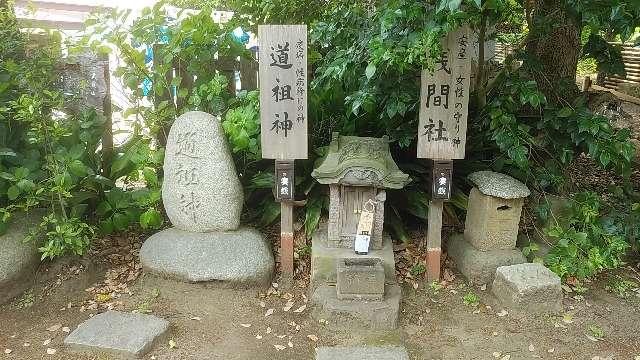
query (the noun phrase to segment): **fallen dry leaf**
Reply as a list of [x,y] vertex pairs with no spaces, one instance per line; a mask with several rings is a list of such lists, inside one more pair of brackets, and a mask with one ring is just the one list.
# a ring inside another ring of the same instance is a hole
[[52,355],[56,354],[57,350],[53,348],[47,348],[46,352],[48,355]]
[[66,333],[69,333],[70,332],[70,328],[68,327],[62,327],[62,328],[61,330]]
[[503,309],[504,310],[502,310],[496,314],[498,315],[496,316],[503,317],[505,316],[508,315],[508,311],[507,311]]
[[264,316],[267,317],[273,314],[275,310],[272,308],[271,308],[266,311]]
[[297,313],[301,313],[306,309],[306,305],[303,305],[301,306],[292,312]]
[[311,341],[316,342],[318,341],[318,337],[317,336],[313,334],[310,334],[306,336],[311,340]]
[[251,324],[241,324],[239,325],[245,328],[248,328],[252,326]]
[[9,354],[13,351],[10,349],[5,349],[4,352],[5,354]]
[[58,324],[51,326],[46,329],[47,331],[54,332],[59,330],[62,326],[61,324]]
[[288,346],[291,348],[293,348],[293,344],[290,340],[288,343]]
[[535,348],[533,344],[530,344],[528,350],[529,348],[530,353],[531,352],[535,351]]
[[170,349],[173,349],[177,347],[177,342],[176,344],[175,340],[171,339],[172,340],[169,340],[168,344]]
[[283,309],[284,312],[287,312],[293,307],[294,303],[293,301],[289,300],[285,305]]
[[51,343],[52,339],[50,338],[48,339],[47,339],[43,342],[43,346],[46,346]]
[[565,314],[563,317],[563,322],[569,324],[573,323],[572,316],[571,314]]
[[258,334],[256,335],[256,339],[260,339],[258,340],[262,339],[262,335]]
[[286,349],[286,347],[281,345],[275,344],[277,345],[273,345],[276,349],[276,350],[280,351]]
[[195,316],[196,317],[191,317],[190,320],[199,321],[203,320],[199,317]]
[[551,348],[547,350],[548,353],[552,353],[556,350],[553,348]]
[[501,355],[501,353],[499,352],[493,352],[492,354],[494,358],[499,358]]
[[272,331],[273,330],[269,327],[267,327],[266,332],[268,334],[270,334]]

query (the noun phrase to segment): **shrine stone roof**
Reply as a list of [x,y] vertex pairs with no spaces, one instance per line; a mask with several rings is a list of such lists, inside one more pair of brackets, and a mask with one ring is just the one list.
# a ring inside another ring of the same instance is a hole
[[530,191],[526,185],[514,178],[505,174],[489,171],[480,171],[470,174],[468,177],[471,182],[475,185],[482,194],[496,197],[504,199],[511,199],[524,198],[530,195]]
[[312,176],[321,184],[339,184],[355,186],[371,186],[380,188],[401,189],[411,181],[408,174],[402,172],[393,159],[389,150],[389,142],[388,137],[379,138],[348,136],[341,136],[337,133],[333,133],[332,140],[327,155],[320,165],[312,172]]

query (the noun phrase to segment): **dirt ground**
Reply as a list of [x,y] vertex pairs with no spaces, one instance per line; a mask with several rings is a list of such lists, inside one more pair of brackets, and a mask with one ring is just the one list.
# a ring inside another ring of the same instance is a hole
[[[13,303],[0,307],[0,359],[111,359],[103,355],[89,356],[70,353],[64,349],[63,340],[67,333],[92,315],[110,308],[154,314],[171,321],[170,334],[144,359],[314,359],[314,347],[325,345],[366,345],[401,344],[406,346],[412,359],[635,359],[640,355],[640,339],[638,323],[640,319],[640,290],[632,286],[627,287],[624,298],[604,290],[615,279],[626,279],[640,284],[637,264],[615,275],[611,274],[587,285],[586,293],[565,293],[563,314],[556,316],[538,316],[508,312],[502,309],[486,287],[470,287],[452,271],[446,269],[444,286],[417,280],[404,283],[400,327],[394,331],[375,331],[348,329],[311,318],[307,302],[304,276],[289,294],[272,289],[232,290],[213,285],[184,284],[142,275],[127,284],[117,284],[112,280],[114,272],[121,271],[100,261],[95,263],[86,258],[60,261],[42,267],[33,290]],[[108,255],[135,260],[126,253]],[[101,293],[110,280],[112,293]]]

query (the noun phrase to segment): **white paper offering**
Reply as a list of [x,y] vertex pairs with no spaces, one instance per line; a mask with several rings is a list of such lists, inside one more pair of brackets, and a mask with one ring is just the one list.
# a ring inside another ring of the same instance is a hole
[[370,235],[357,234],[356,236],[354,244],[355,252],[361,254],[367,254],[369,251]]

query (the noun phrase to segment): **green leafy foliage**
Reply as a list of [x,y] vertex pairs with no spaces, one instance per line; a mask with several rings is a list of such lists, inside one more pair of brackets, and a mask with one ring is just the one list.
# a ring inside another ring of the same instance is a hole
[[623,257],[629,246],[622,232],[622,227],[617,227],[602,216],[601,201],[595,193],[585,192],[576,195],[569,203],[569,217],[562,220],[565,225],[551,223],[547,230],[547,234],[555,241],[551,250],[544,260],[546,265],[564,279],[571,276],[579,280],[591,277],[606,269],[615,269],[623,264]]

